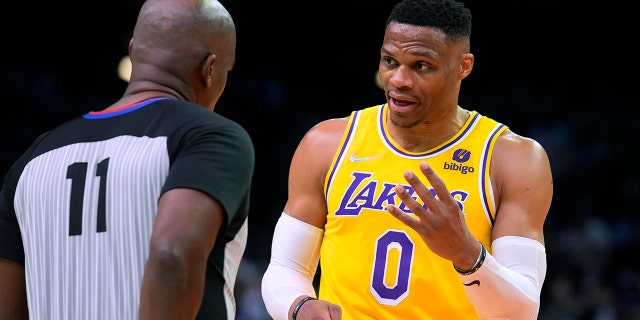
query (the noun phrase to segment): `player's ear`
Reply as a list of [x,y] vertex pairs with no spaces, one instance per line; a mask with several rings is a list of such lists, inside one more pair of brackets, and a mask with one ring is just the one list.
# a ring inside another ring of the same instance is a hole
[[471,73],[473,66],[474,61],[474,57],[473,54],[469,53],[465,53],[462,58],[460,64],[460,79],[464,79],[465,78]]
[[207,87],[211,87],[212,83],[214,68],[214,63],[216,58],[216,54],[209,54],[204,61],[201,68],[201,72],[200,77],[203,84]]

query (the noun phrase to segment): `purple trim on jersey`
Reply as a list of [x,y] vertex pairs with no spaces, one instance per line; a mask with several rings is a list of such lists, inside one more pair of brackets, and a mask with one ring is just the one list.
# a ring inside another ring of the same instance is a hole
[[163,97],[158,98],[153,98],[149,99],[136,103],[116,108],[107,110],[99,111],[91,111],[83,116],[83,118],[88,119],[101,119],[113,117],[134,111],[138,109],[160,100],[165,100],[170,98]]
[[[386,110],[383,104],[383,108],[380,108],[379,117],[379,123],[381,134],[387,145],[396,152],[408,158],[420,158],[431,155],[436,154],[448,148],[453,144],[457,143],[458,139],[452,141],[435,150],[428,152],[417,154],[411,154],[404,152],[393,145],[390,138],[387,133],[384,129],[384,124],[385,114],[384,110]],[[480,118],[480,114],[476,113],[471,121],[468,126],[465,127],[462,133],[458,137],[464,137],[470,129],[474,127],[473,124]]]
[[326,194],[325,195],[326,199],[330,198],[329,197],[328,193],[330,189],[331,183],[332,183],[335,172],[339,166],[338,161],[342,161],[341,160],[354,132],[361,110],[354,112],[352,118],[351,125],[349,128],[348,132],[338,156],[336,159],[338,159],[334,165],[327,182]]
[[486,183],[483,182],[488,180],[487,175],[489,171],[489,165],[488,160],[489,150],[491,146],[491,142],[496,138],[496,134],[505,126],[503,124],[499,124],[494,130],[487,141],[489,141],[485,148],[484,156],[482,160],[482,165],[484,168],[481,172],[481,190],[483,203],[485,210],[489,215],[490,222],[493,227],[495,219],[491,214],[490,207],[488,202],[489,198],[489,193],[486,187]]

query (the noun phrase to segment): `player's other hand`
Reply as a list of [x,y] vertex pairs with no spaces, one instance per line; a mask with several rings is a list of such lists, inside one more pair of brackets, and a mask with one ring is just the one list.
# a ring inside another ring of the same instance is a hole
[[341,307],[337,305],[324,300],[312,300],[305,303],[300,309],[297,315],[296,320],[341,320],[342,316]]

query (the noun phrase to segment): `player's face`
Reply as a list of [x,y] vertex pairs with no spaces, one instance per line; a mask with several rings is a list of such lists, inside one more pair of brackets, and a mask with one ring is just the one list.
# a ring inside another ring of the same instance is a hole
[[465,48],[464,44],[457,44],[446,41],[444,33],[436,29],[409,25],[392,22],[387,26],[380,53],[379,72],[380,81],[385,91],[391,112],[391,121],[401,127],[412,127],[426,121],[427,117],[449,112],[457,106],[460,83],[470,70],[464,72]]

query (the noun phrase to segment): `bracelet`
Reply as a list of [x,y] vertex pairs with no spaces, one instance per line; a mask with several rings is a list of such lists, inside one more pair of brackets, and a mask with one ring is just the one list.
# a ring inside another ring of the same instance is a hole
[[296,320],[297,316],[298,313],[302,305],[306,302],[310,300],[317,300],[316,298],[309,296],[307,296],[298,302],[293,311],[292,316],[292,320]]
[[476,261],[470,270],[462,270],[458,268],[453,264],[454,269],[459,273],[459,274],[464,276],[473,274],[476,271],[481,267],[486,257],[486,249],[482,243],[480,241],[481,249],[480,253]]

